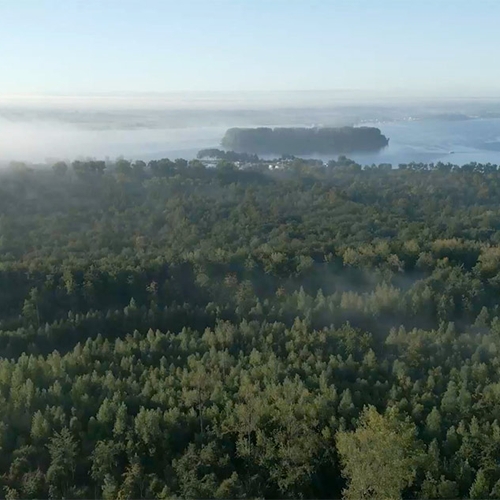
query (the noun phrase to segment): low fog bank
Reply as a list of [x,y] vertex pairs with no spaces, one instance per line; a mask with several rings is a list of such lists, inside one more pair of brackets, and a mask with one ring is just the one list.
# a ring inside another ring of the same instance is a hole
[[23,161],[36,162],[52,159],[61,159],[83,157],[94,157],[98,158],[115,157],[119,155],[148,158],[164,152],[189,150],[195,147],[208,147],[218,143],[225,131],[225,127],[202,127],[195,129],[168,129],[144,128],[133,130],[121,128],[89,129],[70,123],[40,120],[20,121],[12,121],[0,118],[0,161],[18,160]]
[[475,97],[470,95],[447,94],[433,95],[429,93],[418,95],[402,90],[372,91],[349,89],[338,90],[294,91],[275,91],[193,92],[105,93],[82,95],[0,95],[0,107],[39,109],[48,108],[52,109],[109,110],[193,110],[265,110],[285,108],[297,109],[306,108],[322,109],[326,108],[383,106],[392,107],[417,107],[487,105],[500,102],[500,95]]

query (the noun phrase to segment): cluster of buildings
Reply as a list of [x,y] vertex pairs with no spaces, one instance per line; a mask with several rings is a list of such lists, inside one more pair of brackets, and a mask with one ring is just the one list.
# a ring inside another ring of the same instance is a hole
[[[263,168],[274,171],[275,170],[284,170],[294,161],[291,159],[267,160],[262,159],[257,162],[250,162],[238,161],[232,162],[238,169]],[[209,158],[211,159],[200,159],[201,163],[207,168],[216,168],[220,160]]]

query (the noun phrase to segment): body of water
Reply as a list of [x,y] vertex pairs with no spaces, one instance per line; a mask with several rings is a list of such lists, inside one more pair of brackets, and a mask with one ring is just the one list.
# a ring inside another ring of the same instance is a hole
[[[390,140],[389,145],[378,153],[348,155],[361,164],[390,163],[395,166],[401,163],[418,162],[447,162],[463,164],[473,161],[500,164],[500,118],[466,119],[472,115],[486,116],[493,110],[500,117],[500,104],[474,104],[464,109],[465,104],[445,108],[425,107],[423,112],[417,108],[378,106],[320,107],[310,108],[304,107],[274,108],[263,106],[258,109],[241,109],[220,103],[203,107],[197,102],[182,109],[164,105],[156,109],[152,106],[144,107],[142,101],[123,108],[98,106],[87,101],[82,104],[73,100],[70,104],[60,105],[32,104],[0,106],[0,161],[50,162],[56,159],[72,160],[79,157],[110,158],[122,157],[148,160],[164,157],[193,159],[200,148],[220,147],[220,141],[229,127],[285,126],[339,126],[375,120],[364,124],[378,127]],[[439,110],[445,109],[465,112],[452,118],[430,118]],[[419,120],[402,119],[409,116],[419,116]]]
[[[388,146],[379,152],[366,154],[350,154],[349,157],[364,165],[386,163],[396,166],[401,163],[418,162],[428,163],[447,162],[462,165],[471,162],[500,164],[500,119],[473,119],[457,121],[439,120],[398,121],[383,123],[371,123],[365,125],[378,127],[390,140]],[[225,127],[191,127],[180,130],[153,131],[149,134],[143,131],[133,134],[130,140],[121,144],[115,139],[111,144],[116,152],[121,151],[125,155],[129,152],[138,157],[149,159],[161,157],[183,157],[189,159],[194,158],[198,150],[207,147],[220,147],[220,140],[226,131]],[[320,157],[325,160],[331,159],[333,157]],[[148,140],[141,141],[141,136]],[[127,134],[122,138],[127,139]]]
[[369,125],[378,127],[390,140],[389,145],[380,152],[371,154],[353,154],[349,156],[362,164],[383,163],[390,163],[395,166],[401,163],[418,162],[428,163],[447,162],[462,165],[472,162],[500,164],[500,119],[473,119],[456,121],[434,120],[405,121],[385,123],[374,123]]
[[[351,154],[350,157],[362,164],[391,163],[394,167],[401,163],[418,162],[428,163],[447,162],[461,165],[471,162],[500,164],[500,119],[471,119],[459,121],[435,120],[403,121],[368,124],[377,127],[390,139],[389,145],[379,152],[367,154]],[[219,146],[227,127],[198,127],[190,126],[179,129],[173,128],[156,130],[94,131],[88,136],[89,132],[82,135],[87,141],[79,147],[80,154],[105,155],[112,157],[122,155],[149,160],[162,157],[193,159],[199,149]],[[73,137],[73,143],[79,144],[78,137]]]

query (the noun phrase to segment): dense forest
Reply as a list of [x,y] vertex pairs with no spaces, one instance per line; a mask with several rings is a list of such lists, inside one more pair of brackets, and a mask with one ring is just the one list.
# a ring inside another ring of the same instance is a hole
[[232,128],[227,131],[221,142],[222,147],[241,153],[258,154],[271,154],[303,155],[318,154],[346,154],[358,152],[378,151],[387,146],[389,141],[378,128],[362,126],[364,127],[346,127],[332,128],[328,127],[298,128]]
[[279,172],[256,167],[242,171],[226,160],[207,170],[200,161],[77,161],[44,169],[18,164],[0,173],[0,488],[3,498],[366,498],[500,498],[500,172],[495,165],[418,164],[362,167],[344,157],[323,166],[296,158]]

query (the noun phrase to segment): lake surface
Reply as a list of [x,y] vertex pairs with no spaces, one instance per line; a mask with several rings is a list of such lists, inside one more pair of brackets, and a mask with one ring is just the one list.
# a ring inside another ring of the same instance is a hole
[[[349,157],[362,164],[389,163],[396,167],[399,163],[420,162],[427,163],[448,162],[461,165],[471,162],[500,164],[500,119],[472,119],[459,121],[435,120],[404,121],[384,123],[372,123],[367,125],[378,127],[390,139],[389,145],[380,152],[367,154],[350,154]],[[143,134],[148,141],[141,142],[136,134],[128,144],[123,144],[122,150],[133,151],[137,147],[137,155],[149,158],[161,156],[172,157],[182,156],[188,159],[194,158],[199,149],[207,147],[218,147],[226,129],[219,127],[207,127],[205,128],[190,128],[174,131],[156,132],[156,142],[152,140],[155,134]],[[322,157],[325,161],[337,155]],[[164,135],[163,144],[157,134]],[[120,145],[115,142],[116,150],[120,150]]]
[[370,124],[381,129],[382,133],[390,139],[389,145],[382,151],[372,154],[352,154],[351,157],[362,164],[383,163],[389,163],[396,165],[413,161],[426,163],[442,161],[462,165],[471,162],[500,164],[500,119],[474,119],[457,121],[437,120],[427,120],[393,122],[387,123]]
[[[500,163],[500,104],[454,104],[442,109],[465,113],[463,119],[435,118],[438,107],[421,108],[376,106],[324,107],[307,108],[303,107],[244,109],[218,103],[203,109],[199,103],[179,109],[175,107],[147,108],[141,100],[135,107],[118,108],[92,106],[87,102],[49,108],[45,105],[0,106],[0,161],[50,162],[59,159],[72,160],[79,157],[108,158],[123,156],[130,159],[182,158],[193,159],[200,148],[218,147],[225,132],[229,127],[286,126],[337,126],[361,123],[378,127],[390,140],[388,147],[377,153],[348,155],[361,164],[390,163],[395,166],[401,163],[418,162],[447,162],[463,164],[473,161],[485,163]],[[488,116],[493,110],[497,118],[465,119],[469,116]],[[412,116],[420,119],[408,120]]]
[[[473,119],[460,121],[433,120],[407,121],[366,124],[378,127],[390,140],[388,146],[378,153],[348,155],[353,159],[364,165],[390,163],[395,166],[401,163],[418,162],[428,163],[441,161],[461,165],[471,162],[500,164],[500,119]],[[102,154],[106,151],[108,156],[129,155],[133,157],[149,159],[164,157],[183,157],[187,159],[194,158],[199,149],[210,147],[218,147],[227,127],[187,127],[180,129],[120,131],[94,131],[92,137],[88,137],[81,151],[92,150],[94,145],[98,145],[96,152]]]

